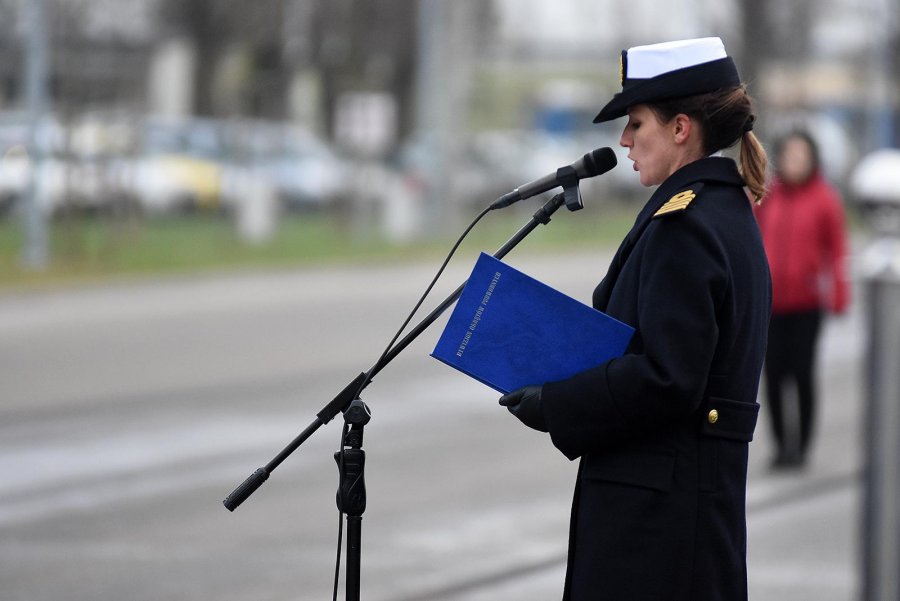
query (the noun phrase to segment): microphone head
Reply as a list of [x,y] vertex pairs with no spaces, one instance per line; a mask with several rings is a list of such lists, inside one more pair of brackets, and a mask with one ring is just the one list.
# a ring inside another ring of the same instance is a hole
[[585,177],[593,177],[605,173],[617,165],[617,158],[614,151],[609,147],[604,147],[596,149],[585,155],[582,160],[586,173]]

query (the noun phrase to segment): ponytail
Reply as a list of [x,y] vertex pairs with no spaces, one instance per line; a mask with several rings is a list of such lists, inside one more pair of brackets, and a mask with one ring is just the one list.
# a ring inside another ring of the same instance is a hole
[[741,175],[744,179],[756,205],[761,202],[766,192],[766,173],[768,161],[765,149],[752,131],[745,131],[741,138],[741,143],[739,161]]

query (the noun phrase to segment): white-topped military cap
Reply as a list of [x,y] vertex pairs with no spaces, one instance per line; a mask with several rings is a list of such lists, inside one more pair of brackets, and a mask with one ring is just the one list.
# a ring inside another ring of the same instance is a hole
[[622,51],[620,74],[622,89],[600,112],[594,120],[595,124],[627,115],[628,107],[642,103],[707,93],[718,89],[740,86],[740,78],[732,58],[727,55],[722,40],[716,36],[633,47]]

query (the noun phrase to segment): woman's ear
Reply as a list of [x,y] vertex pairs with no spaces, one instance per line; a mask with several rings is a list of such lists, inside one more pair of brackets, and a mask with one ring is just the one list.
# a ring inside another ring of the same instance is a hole
[[686,114],[680,113],[673,118],[673,130],[674,140],[676,144],[683,144],[690,138],[694,125],[693,121]]

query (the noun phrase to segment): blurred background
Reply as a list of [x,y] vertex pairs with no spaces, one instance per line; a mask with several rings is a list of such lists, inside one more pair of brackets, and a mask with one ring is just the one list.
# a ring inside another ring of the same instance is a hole
[[[303,259],[306,248],[239,249],[239,243],[276,245],[283,228],[306,239],[323,229],[346,242],[375,237],[398,245],[455,232],[462,218],[509,189],[544,174],[597,146],[616,146],[619,125],[592,126],[589,120],[617,87],[619,49],[660,39],[722,35],[759,104],[761,138],[800,124],[816,128],[828,176],[842,187],[850,169],[868,151],[896,144],[898,46],[897,6],[891,0],[774,2],[682,0],[661,11],[650,2],[585,2],[393,0],[389,2],[270,0],[238,5],[222,1],[113,0],[1,1],[0,128],[0,208],[7,236],[4,273],[14,280],[16,250],[27,267],[105,272],[149,268],[160,250],[139,235],[180,227],[236,233],[228,258]],[[602,179],[585,183],[595,198],[619,202],[643,195],[629,169],[620,168]],[[34,206],[25,237],[13,225]]]
[[[635,45],[710,35],[721,35],[757,103],[756,133],[767,147],[789,128],[808,127],[819,142],[825,176],[840,190],[852,226],[849,262],[856,292],[862,287],[858,256],[871,237],[852,176],[871,153],[900,146],[900,7],[895,0],[555,0],[0,0],[0,545],[0,598],[5,600],[192,599],[311,599],[330,594],[336,527],[332,453],[339,427],[317,435],[240,510],[229,515],[219,500],[291,440],[354,375],[371,366],[465,224],[496,197],[605,145],[616,148],[621,165],[602,177],[581,182],[587,209],[538,231],[509,260],[537,277],[586,302],[647,195],[617,143],[622,123],[593,126],[590,119],[618,88],[619,50]],[[374,420],[367,430],[372,482],[363,543],[363,596],[378,599],[544,599],[561,595],[569,505],[575,471],[544,439],[523,430],[496,407],[495,394],[427,358],[440,322],[369,387]],[[859,599],[861,580],[865,309],[857,293],[848,315],[826,323],[821,347],[821,406],[815,455],[802,473],[772,474],[766,469],[771,445],[763,415],[752,450],[748,504],[751,599]],[[529,200],[495,215],[476,229],[435,294],[446,294],[464,279],[477,250],[495,250],[538,206]]]

